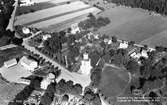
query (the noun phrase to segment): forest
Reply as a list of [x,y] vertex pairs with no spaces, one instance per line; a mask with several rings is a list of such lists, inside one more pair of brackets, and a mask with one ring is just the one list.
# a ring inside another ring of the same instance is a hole
[[163,15],[167,15],[167,1],[165,0],[105,0],[109,2],[116,3],[118,5],[122,5],[129,6],[133,8],[140,8],[145,9],[151,11],[155,11],[153,12],[159,13]]
[[11,39],[14,35],[14,33],[9,31],[10,30],[6,31],[6,28],[8,24],[10,18],[13,10],[14,9],[13,4],[14,4],[14,0],[0,0],[0,46],[3,46],[10,43],[11,41]]

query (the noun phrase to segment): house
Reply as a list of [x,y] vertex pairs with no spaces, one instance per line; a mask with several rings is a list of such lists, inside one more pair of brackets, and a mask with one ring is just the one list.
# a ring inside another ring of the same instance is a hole
[[9,68],[13,66],[17,65],[17,63],[16,59],[12,59],[4,62],[4,66],[7,68]]
[[148,58],[148,54],[146,49],[145,51],[144,49],[140,52],[134,52],[130,54],[131,57],[137,59],[139,59],[141,57]]
[[91,63],[91,58],[90,60],[87,53],[86,53],[84,54],[83,55],[83,60],[81,62],[80,71],[82,74],[89,75],[91,71],[92,68]]
[[34,4],[35,3],[30,0],[20,0],[21,3],[20,6],[30,6]]
[[45,91],[41,90],[33,90],[29,97],[25,100],[24,99],[23,105],[39,105],[40,101],[41,98]]
[[24,27],[23,26],[22,31],[24,34],[29,34],[30,33],[30,29],[26,27]]
[[75,33],[80,32],[80,30],[78,26],[78,23],[74,23],[76,24],[72,24],[71,27],[71,33],[73,34],[77,34]]
[[148,52],[147,54],[148,51],[143,49],[141,52],[141,56],[147,58],[148,58]]
[[19,81],[18,82],[23,84],[30,85],[31,81],[27,79],[21,78],[17,80]]
[[49,34],[45,34],[47,35],[43,35],[42,38],[44,41],[48,39],[49,38],[51,38],[51,35]]
[[45,90],[46,90],[48,86],[52,81],[53,83],[55,79],[55,75],[51,73],[49,73],[46,77],[46,78],[42,80],[41,84],[41,88]]
[[20,60],[20,63],[24,68],[33,72],[36,67],[37,69],[38,65],[37,61],[30,59],[26,58],[28,57],[23,56]]
[[124,41],[120,42],[119,48],[122,49],[124,49],[128,48],[128,43],[129,42]]
[[108,44],[112,44],[112,40],[110,39],[108,42]]

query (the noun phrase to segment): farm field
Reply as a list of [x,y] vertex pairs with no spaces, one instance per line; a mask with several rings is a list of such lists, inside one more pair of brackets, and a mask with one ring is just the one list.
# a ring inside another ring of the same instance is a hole
[[37,2],[39,1],[35,0],[36,3],[34,5],[28,6],[24,6],[18,7],[16,16],[22,15],[23,14],[27,14],[28,13],[37,11],[50,8],[52,7],[61,5],[66,4],[69,2],[71,3],[76,1],[78,0],[47,0],[49,1],[46,0],[42,2]]
[[90,6],[83,3],[84,2],[77,1],[70,4],[67,4],[59,6],[57,6],[50,8],[42,10],[37,11],[32,13],[24,14],[26,15],[17,16],[16,18],[15,25],[17,25],[28,24],[28,23],[32,24],[33,22],[38,20],[39,22],[42,21],[47,20],[47,18],[52,17],[52,18],[56,17],[61,14],[67,13],[68,12],[77,10],[87,8]]
[[36,11],[45,9],[50,8],[55,6],[57,5],[50,2],[41,2],[43,3],[38,3],[31,6],[26,6],[18,7],[16,14],[16,16],[22,15],[25,14],[32,12],[35,12]]
[[50,2],[59,3],[63,2],[74,1],[72,0],[31,0],[36,3],[46,2]]
[[149,46],[154,48],[156,46],[162,46],[166,47],[167,45],[167,30],[163,31],[158,34],[154,35],[154,36],[149,38],[142,41],[141,44],[145,44]]
[[72,13],[62,16],[52,19],[44,21],[34,24],[30,25],[33,27],[39,28],[43,28],[47,27],[51,25],[57,24],[70,19],[80,16],[86,14],[92,13],[96,13],[100,12],[100,10],[94,7],[91,8],[87,9],[77,12],[73,13]]
[[103,95],[109,98],[113,98],[118,96],[124,92],[124,88],[125,90],[128,85],[130,81],[129,75],[127,71],[119,68],[113,67],[108,65],[106,66],[105,66],[102,73],[102,77],[99,87],[99,89]]
[[[147,12],[142,9],[134,8],[128,8],[119,6],[115,6],[111,8],[98,15],[99,16],[103,16],[108,17],[111,21],[111,23],[107,26],[103,27],[97,31],[100,33],[105,34],[112,36],[114,35],[118,37],[119,39],[136,41],[138,43],[142,42],[143,45],[143,43],[150,44],[155,44],[152,46],[154,46],[160,43],[167,45],[167,43],[165,43],[166,39],[165,34],[167,34],[166,32],[167,28],[167,19],[166,17],[151,15]],[[149,40],[150,40],[149,43],[145,43]]]

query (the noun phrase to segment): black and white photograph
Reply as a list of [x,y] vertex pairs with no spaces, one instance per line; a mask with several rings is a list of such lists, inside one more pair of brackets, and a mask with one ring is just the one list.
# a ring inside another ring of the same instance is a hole
[[167,0],[0,0],[0,105],[167,105]]

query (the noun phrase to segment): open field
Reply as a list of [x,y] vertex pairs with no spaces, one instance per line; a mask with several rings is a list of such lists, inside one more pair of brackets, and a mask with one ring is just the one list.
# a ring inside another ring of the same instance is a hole
[[[135,8],[131,9],[133,8],[120,7],[116,6],[114,7],[109,9],[100,14],[99,16],[102,16],[110,18],[111,22],[108,26],[103,27],[97,31],[103,34],[106,34],[111,36],[114,35],[121,39],[128,40],[132,40],[137,42],[138,43],[143,42],[141,41],[148,42],[143,40],[145,40],[150,39],[150,43],[154,41],[154,45],[155,45],[162,41],[163,43],[163,44],[167,45],[167,43],[164,43],[166,40],[165,36],[167,28],[167,19],[166,17],[151,15],[147,12],[142,9]],[[157,37],[154,37],[155,36]],[[163,38],[160,38],[161,37]]]
[[108,66],[108,65],[104,67],[102,74],[102,78],[100,83],[99,88],[100,89],[102,94],[105,94],[103,95],[109,98],[112,98],[118,96],[123,93],[125,88],[126,88],[128,84],[130,79],[129,76],[128,72],[126,70],[122,70],[122,69],[110,66]]
[[163,31],[155,35],[154,36],[149,38],[142,41],[141,44],[145,44],[149,46],[154,48],[156,46],[162,46],[166,47],[167,45],[167,30],[166,30],[164,31]]
[[31,23],[31,24],[35,21],[42,19],[41,21],[47,20],[48,17],[57,17],[57,15],[63,14],[68,12],[77,10],[87,8],[90,6],[88,5],[87,5],[80,1],[76,1],[78,2],[74,2],[72,3],[59,6],[57,6],[50,8],[42,10],[41,10],[31,13],[19,16],[16,17],[16,20],[15,25],[21,25]]
[[3,78],[0,78],[0,79],[0,105],[8,105],[8,102],[12,101],[19,92],[23,90],[26,85],[21,84],[9,83],[8,83],[1,79]]
[[47,27],[51,25],[57,24],[70,19],[80,16],[86,14],[92,13],[96,13],[100,12],[100,10],[94,7],[91,8],[87,9],[77,12],[73,13],[72,13],[62,16],[52,19],[44,21],[34,24],[30,25],[33,27],[39,28],[43,28]]

